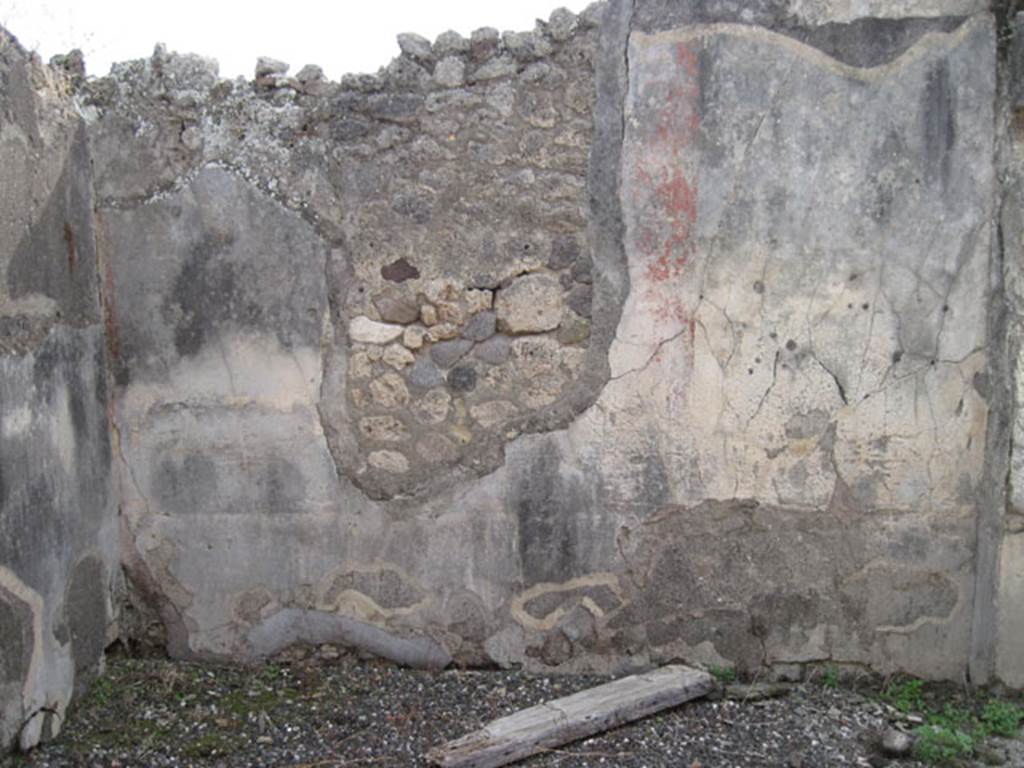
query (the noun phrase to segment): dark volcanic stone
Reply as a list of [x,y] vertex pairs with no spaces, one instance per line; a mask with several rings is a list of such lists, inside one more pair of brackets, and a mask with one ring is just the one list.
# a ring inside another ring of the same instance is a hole
[[462,332],[462,336],[467,339],[480,342],[484,341],[490,338],[495,334],[496,328],[496,316],[494,312],[490,311],[483,311],[474,316],[466,326]]
[[457,362],[469,351],[472,346],[472,342],[467,340],[451,340],[437,343],[432,346],[430,352],[431,358],[435,364],[442,368],[449,368]]
[[476,372],[473,368],[466,366],[462,366],[452,370],[448,376],[448,384],[451,389],[456,392],[467,392],[471,391],[475,388],[477,381],[477,376]]
[[444,376],[435,364],[424,357],[419,357],[410,370],[408,378],[410,386],[419,389],[426,390],[441,385],[444,381]]
[[420,278],[420,271],[403,257],[391,263],[386,265],[381,268],[381,274],[385,279],[393,282],[400,283],[412,279]]
[[507,361],[510,355],[511,349],[511,343],[508,337],[501,335],[497,335],[478,345],[474,351],[475,357],[491,365],[500,365]]

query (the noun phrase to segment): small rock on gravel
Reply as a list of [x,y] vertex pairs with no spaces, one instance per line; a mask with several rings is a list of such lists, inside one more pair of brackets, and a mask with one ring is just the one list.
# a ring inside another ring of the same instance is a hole
[[881,742],[881,750],[887,755],[894,757],[901,757],[909,755],[913,747],[913,737],[910,735],[893,727],[889,727],[882,733]]

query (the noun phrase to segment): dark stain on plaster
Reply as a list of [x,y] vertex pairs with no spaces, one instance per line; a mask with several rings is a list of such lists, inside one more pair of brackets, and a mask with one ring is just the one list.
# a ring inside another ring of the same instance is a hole
[[68,345],[64,367],[68,397],[68,404],[74,436],[75,466],[79,503],[88,509],[106,509],[110,490],[108,484],[113,458],[108,413],[108,395],[104,354],[102,341],[96,341],[89,361],[89,349]]
[[874,67],[891,62],[909,50],[923,35],[934,32],[948,33],[955,30],[965,20],[961,17],[895,19],[864,18],[845,23],[829,23],[815,27],[789,26],[780,30],[844,63],[859,67]]
[[106,604],[105,570],[103,564],[96,555],[88,555],[80,560],[72,570],[64,602],[64,615],[69,629],[75,668],[77,678],[93,670],[99,661],[106,644],[107,611]]
[[229,253],[235,237],[228,233],[207,232],[199,241],[192,245],[189,254],[175,280],[169,299],[167,313],[172,316],[178,313],[179,317],[174,327],[174,345],[180,356],[196,355],[206,343],[208,335],[216,333],[224,322],[239,315],[251,321],[259,319],[262,309],[254,303],[246,302],[239,308],[235,303],[240,300],[235,265],[217,258]]
[[259,473],[257,483],[257,497],[260,508],[271,514],[293,513],[301,511],[306,497],[306,479],[298,466],[280,456],[273,456],[268,462],[265,470]]
[[[0,388],[0,410],[6,413],[25,408],[32,416],[21,432],[0,437],[3,482],[0,492],[0,560],[34,588],[53,578],[52,562],[42,555],[48,552],[74,552],[78,542],[91,541],[109,510],[111,451],[107,417],[106,389],[97,386],[106,376],[102,361],[102,339],[94,332],[55,328],[30,358],[23,359],[24,376],[9,376]],[[70,467],[62,459],[52,436],[51,419],[68,426],[67,449],[74,452]]]
[[61,175],[44,207],[17,245],[6,273],[7,289],[14,299],[39,295],[52,299],[57,305],[57,317],[69,324],[82,326],[97,322],[99,318],[98,293],[96,289],[96,258],[89,154],[84,123],[80,123],[74,133]]
[[864,18],[844,23],[828,23],[816,26],[805,25],[790,10],[790,3],[777,0],[750,0],[741,4],[730,0],[695,0],[683,3],[675,0],[637,0],[632,28],[649,33],[691,25],[721,23],[730,23],[764,27],[793,38],[817,49],[837,60],[855,67],[874,67],[891,62],[911,48],[923,35],[934,32],[950,33],[963,23],[964,17],[909,18],[899,19]]
[[[292,514],[303,510],[307,487],[306,478],[298,466],[282,456],[273,454],[263,459],[250,458],[244,462],[237,450],[233,449],[227,454],[232,461],[224,464],[215,456],[199,451],[188,452],[180,461],[170,449],[157,465],[153,485],[153,493],[162,508],[176,515],[189,516],[214,512],[224,514]],[[237,469],[231,464],[242,464]]]
[[218,494],[218,473],[215,461],[201,452],[189,453],[179,462],[171,458],[164,458],[157,467],[153,485],[153,491],[162,508],[180,515],[196,514],[208,509],[211,500],[216,499]]
[[75,235],[74,230],[68,222],[64,222],[64,238],[67,250],[68,267],[72,272],[77,265],[78,257],[75,240]]
[[644,503],[650,508],[654,508],[666,502],[671,493],[671,482],[669,474],[657,449],[656,436],[652,435],[648,438],[648,451],[630,456],[630,464],[637,468],[642,479],[639,488]]
[[527,463],[516,476],[510,489],[508,504],[515,518],[518,532],[521,571],[528,586],[542,582],[563,582],[581,575],[579,559],[580,532],[577,528],[578,522],[588,519],[584,493],[578,482],[562,476],[560,451],[552,440],[545,440],[532,454]]
[[953,151],[956,140],[956,95],[951,79],[947,60],[942,60],[935,63],[928,74],[921,112],[924,123],[922,127],[924,137],[926,177],[932,183],[939,181],[944,189],[948,186],[951,175]]
[[69,529],[71,521],[65,519],[58,501],[59,487],[58,478],[44,474],[41,467],[32,471],[23,465],[22,470],[30,473],[25,481],[12,494],[11,502],[4,509],[4,518],[0,523],[4,532],[3,541],[0,545],[0,561],[29,583],[44,583],[45,561],[40,555],[49,552],[61,552],[73,537]]
[[205,351],[215,355],[223,350],[219,344],[237,334],[276,340],[283,350],[319,346],[326,300],[325,269],[328,247],[302,218],[263,195],[228,170],[207,166],[185,187],[145,206],[105,212],[104,255],[109,267],[104,279],[116,292],[116,337],[125,371],[118,381],[132,380],[140,375],[166,376],[167,366]]
[[0,655],[0,684],[20,683],[26,679],[30,667],[33,648],[33,635],[32,610],[24,601],[0,586],[0,647],[3,651]]

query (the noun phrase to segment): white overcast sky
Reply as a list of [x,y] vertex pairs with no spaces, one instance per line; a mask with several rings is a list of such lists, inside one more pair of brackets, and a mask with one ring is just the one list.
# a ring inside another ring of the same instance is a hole
[[591,0],[335,0],[326,3],[309,0],[248,1],[226,0],[0,0],[0,21],[27,49],[37,51],[45,60],[76,47],[85,51],[88,75],[105,75],[113,62],[150,56],[155,43],[164,42],[171,51],[198,53],[219,60],[221,77],[252,76],[257,56],[265,55],[287,61],[294,73],[306,63],[319,64],[333,80],[348,72],[374,72],[399,53],[394,37],[401,32],[416,32],[432,40],[449,28],[468,36],[472,30],[486,25],[502,30],[532,30],[536,18],[547,19],[554,8],[562,6],[579,13]]

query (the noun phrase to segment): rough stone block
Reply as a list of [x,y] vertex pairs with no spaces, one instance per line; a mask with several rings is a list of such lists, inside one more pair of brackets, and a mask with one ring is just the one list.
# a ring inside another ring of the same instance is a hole
[[402,33],[397,36],[397,41],[401,51],[405,55],[421,61],[431,61],[433,58],[433,53],[430,41],[420,35],[413,33]]
[[354,342],[381,345],[386,344],[402,336],[405,330],[398,325],[374,321],[364,316],[360,316],[352,319],[348,327],[349,339]]
[[518,278],[508,287],[498,292],[495,301],[495,310],[499,326],[502,330],[513,333],[533,333],[551,330],[558,326],[564,314],[565,307],[563,292],[557,280],[549,275],[535,274]]
[[457,88],[463,85],[465,81],[465,65],[461,58],[453,56],[446,56],[437,63],[434,72],[434,78],[438,85],[445,88]]
[[450,368],[464,356],[469,352],[473,345],[472,341],[462,339],[457,340],[443,341],[432,345],[430,351],[431,359],[435,364],[441,368]]

